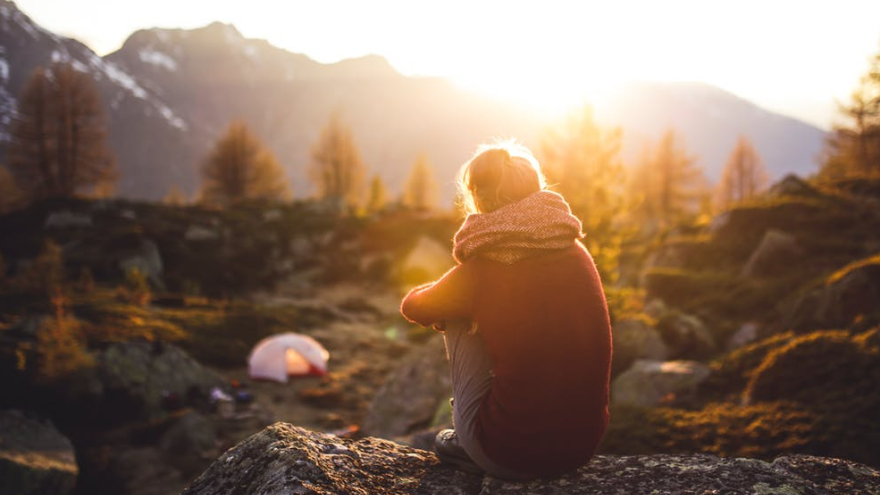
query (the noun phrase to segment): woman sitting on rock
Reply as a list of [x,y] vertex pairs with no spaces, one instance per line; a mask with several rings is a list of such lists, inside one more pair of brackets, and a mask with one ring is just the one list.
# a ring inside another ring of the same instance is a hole
[[487,472],[499,478],[520,479],[557,476],[582,466],[593,456],[607,426],[611,347],[610,321],[603,289],[592,257],[578,239],[582,237],[581,224],[561,195],[548,190],[538,162],[527,148],[510,142],[481,146],[471,160],[462,167],[458,181],[467,217],[454,238],[453,255],[458,264],[437,281],[413,289],[402,301],[401,312],[409,321],[443,331],[452,374],[454,430],[443,430],[436,436],[435,445],[439,458],[471,472]]

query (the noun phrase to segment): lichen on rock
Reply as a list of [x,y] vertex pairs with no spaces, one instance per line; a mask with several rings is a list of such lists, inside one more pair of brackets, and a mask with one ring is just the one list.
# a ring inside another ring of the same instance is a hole
[[622,495],[722,493],[731,495],[764,493],[773,494],[823,495],[828,494],[875,495],[880,492],[880,472],[867,466],[843,460],[800,455],[782,456],[772,462],[740,458],[721,458],[710,455],[597,456],[587,465],[561,478],[516,482],[461,472],[439,462],[433,453],[370,437],[358,441],[313,432],[284,423],[275,423],[223,454],[184,491],[184,495],[220,495],[246,493],[269,495],[310,494],[409,494],[514,495],[567,494]]

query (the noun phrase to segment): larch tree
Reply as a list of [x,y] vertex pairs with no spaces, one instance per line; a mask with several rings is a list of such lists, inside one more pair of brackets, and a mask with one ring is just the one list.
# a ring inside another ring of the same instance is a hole
[[613,283],[616,279],[620,247],[628,233],[623,231],[619,220],[627,208],[624,193],[625,170],[620,156],[622,132],[619,128],[606,128],[599,125],[595,118],[591,107],[586,106],[577,112],[570,115],[562,126],[546,130],[541,142],[541,164],[551,188],[559,191],[569,203],[574,214],[581,219],[586,237],[584,242],[597,261],[603,279]]
[[53,64],[49,69],[37,68],[27,82],[18,100],[18,112],[11,125],[8,151],[10,168],[19,186],[28,198],[37,199],[53,196],[69,197],[93,188],[105,187],[116,180],[115,161],[106,144],[105,116],[98,92],[89,76],[76,70],[69,64]]
[[172,206],[184,206],[187,204],[188,200],[186,195],[183,191],[178,184],[174,183],[170,188],[167,193],[162,200],[164,204]]
[[636,168],[637,180],[642,186],[642,202],[639,208],[645,218],[659,227],[666,227],[699,210],[701,200],[705,197],[706,186],[702,171],[696,164],[696,159],[687,152],[673,129],[668,129],[651,153],[645,154]]
[[366,206],[366,210],[371,213],[375,213],[383,210],[386,206],[388,202],[388,193],[387,188],[379,175],[376,174],[371,178]]
[[880,51],[870,59],[868,71],[859,79],[859,84],[852,93],[848,104],[839,104],[839,110],[846,122],[834,126],[826,142],[820,173],[820,177],[829,178],[848,176],[880,175]]
[[354,142],[350,128],[342,122],[338,114],[334,112],[321,132],[317,141],[312,148],[312,162],[309,173],[317,189],[318,197],[330,203],[339,211],[356,207],[361,202],[365,170],[360,154]]
[[407,206],[416,210],[425,211],[429,211],[437,206],[439,192],[434,170],[426,155],[422,154],[416,158],[409,175],[404,185],[402,196],[402,203]]
[[752,198],[766,189],[769,179],[763,162],[751,143],[746,137],[740,136],[723,169],[721,179],[716,189],[716,206],[722,210],[726,210],[735,204]]
[[249,200],[276,201],[286,200],[291,196],[289,183],[282,168],[274,156],[250,130],[243,121],[233,121],[225,133],[216,143],[203,165],[201,170],[203,181],[200,197],[202,202],[224,206],[234,205]]
[[7,170],[5,166],[0,165],[0,214],[6,213],[14,208],[18,203],[20,199],[19,190],[11,173]]

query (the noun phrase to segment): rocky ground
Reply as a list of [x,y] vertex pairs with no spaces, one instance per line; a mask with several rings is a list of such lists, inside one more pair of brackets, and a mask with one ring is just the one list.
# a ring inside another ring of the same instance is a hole
[[508,482],[487,476],[468,474],[440,464],[432,453],[373,438],[355,441],[320,434],[285,424],[275,424],[221,455],[214,464],[188,487],[183,495],[218,495],[252,493],[271,495],[292,494],[340,494],[344,493],[497,495],[504,494],[581,494],[608,495],[689,494],[777,494],[820,495],[831,494],[872,495],[880,492],[880,471],[852,462],[808,456],[784,456],[769,462],[751,459],[723,458],[705,455],[599,456],[586,466],[561,478],[528,482]]
[[[0,377],[7,386],[0,397],[0,423],[33,425],[9,430],[45,430],[34,438],[50,438],[66,464],[34,454],[46,448],[0,434],[0,471],[13,466],[30,489],[13,493],[67,493],[75,475],[75,494],[169,495],[178,492],[211,466],[190,488],[190,493],[227,493],[235,485],[257,494],[265,483],[279,482],[285,493],[738,493],[875,493],[880,437],[880,311],[880,183],[868,181],[819,186],[788,177],[761,200],[739,206],[705,223],[678,226],[625,252],[627,286],[607,287],[613,310],[612,421],[595,463],[571,476],[542,484],[514,485],[448,471],[428,452],[434,432],[449,424],[449,379],[440,336],[408,325],[396,312],[404,287],[442,274],[454,220],[394,216],[383,222],[328,217],[313,205],[301,204],[229,212],[114,202],[50,202],[0,218],[0,285]],[[327,376],[297,378],[284,385],[247,379],[245,360],[254,343],[283,330],[301,332],[319,340],[331,353]],[[253,399],[233,404],[209,400],[214,388],[233,396],[244,391]],[[61,293],[46,290],[62,271],[68,274]],[[125,278],[132,266],[143,270],[144,284]],[[432,266],[423,259],[439,252],[445,257]],[[637,303],[620,304],[620,294],[630,294]],[[153,291],[144,302],[139,295],[144,285]],[[248,456],[220,455],[230,447]],[[82,268],[91,268],[91,289]]]

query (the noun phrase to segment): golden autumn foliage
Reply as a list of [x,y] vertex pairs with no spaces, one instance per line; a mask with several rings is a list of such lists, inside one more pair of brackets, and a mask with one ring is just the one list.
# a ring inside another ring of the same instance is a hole
[[366,205],[365,206],[367,212],[373,213],[381,211],[385,208],[388,202],[389,196],[387,188],[379,175],[374,175],[370,182],[369,191]]
[[317,189],[318,197],[332,204],[340,210],[357,206],[361,200],[365,172],[360,153],[355,144],[350,128],[344,124],[338,114],[334,113],[321,131],[318,140],[312,148],[312,162],[309,172],[311,178]]
[[668,226],[688,216],[696,213],[705,194],[706,187],[701,168],[696,165],[696,158],[689,153],[681,142],[679,136],[673,129],[668,129],[654,148],[645,149],[635,169],[632,184],[633,189],[641,194],[642,200],[637,210],[645,220],[662,227]]
[[766,189],[769,180],[763,162],[751,143],[746,137],[740,136],[735,147],[731,153],[722,172],[722,177],[716,189],[716,204],[720,209],[725,210],[737,203],[753,198]]
[[28,198],[37,199],[53,196],[69,196],[95,188],[101,189],[113,183],[116,177],[115,160],[106,145],[106,134],[103,110],[98,92],[89,76],[76,70],[69,64],[55,64],[47,69],[37,68],[24,88],[18,101],[18,113],[10,128],[9,155],[9,166],[19,186]]
[[403,204],[416,210],[427,211],[436,207],[438,198],[438,187],[433,166],[429,162],[427,157],[423,154],[418,156],[412,167],[403,189],[402,200]]
[[872,57],[868,69],[860,79],[859,84],[851,94],[849,103],[840,105],[839,109],[844,122],[834,126],[827,140],[820,175],[825,178],[833,178],[876,175],[880,174],[880,51]]
[[284,171],[273,155],[242,121],[236,121],[231,123],[224,135],[218,140],[201,169],[203,181],[200,197],[201,202],[223,206],[230,206],[249,200],[281,201],[290,198],[290,187]]

